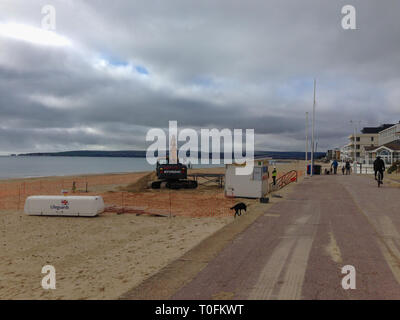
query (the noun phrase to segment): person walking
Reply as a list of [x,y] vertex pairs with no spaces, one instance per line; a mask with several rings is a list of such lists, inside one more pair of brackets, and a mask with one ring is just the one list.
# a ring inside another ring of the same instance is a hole
[[342,165],[342,175],[346,174],[345,173],[345,165]]
[[346,175],[350,175],[350,171],[351,167],[350,162],[351,161],[347,160],[345,165],[346,171]]
[[333,174],[337,175],[335,174],[337,174],[338,163],[336,159],[334,159],[331,165],[332,168],[333,166]]
[[272,172],[273,185],[276,185],[277,171],[275,166]]

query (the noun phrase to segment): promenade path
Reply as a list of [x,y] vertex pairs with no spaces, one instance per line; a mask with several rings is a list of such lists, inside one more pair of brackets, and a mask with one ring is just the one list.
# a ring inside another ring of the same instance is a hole
[[[171,299],[400,299],[400,188],[385,184],[379,190],[374,180],[365,176],[339,176],[315,176],[294,187],[293,192],[282,201],[275,204],[225,247],[189,282],[172,295]],[[341,285],[342,279],[345,275],[341,273],[341,268],[346,265],[353,265],[356,271],[356,290],[344,290]]]

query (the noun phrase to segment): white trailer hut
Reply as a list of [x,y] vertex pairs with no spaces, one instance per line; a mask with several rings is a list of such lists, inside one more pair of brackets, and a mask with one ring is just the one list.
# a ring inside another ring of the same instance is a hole
[[26,199],[24,210],[26,214],[31,215],[63,216],[78,216],[93,217],[104,211],[104,204],[102,196],[31,196]]
[[248,175],[238,175],[235,169],[241,166],[245,166],[245,164],[230,164],[226,165],[225,180],[225,195],[233,197],[258,198],[264,197],[268,192],[269,185],[268,180],[269,176],[268,167],[269,163],[269,159],[264,158],[260,159],[248,160],[254,162],[253,171]]

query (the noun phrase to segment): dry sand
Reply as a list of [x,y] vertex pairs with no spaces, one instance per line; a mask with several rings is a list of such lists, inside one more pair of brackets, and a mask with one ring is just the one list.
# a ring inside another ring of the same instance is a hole
[[[126,214],[105,213],[95,218],[79,218],[27,216],[20,210],[0,211],[0,294],[0,299],[115,299],[161,269],[233,220],[233,216],[207,217],[176,217],[172,218],[141,216]],[[57,290],[44,290],[41,286],[42,277],[41,268],[48,263],[56,268]],[[278,172],[282,173],[293,169],[302,170],[303,162],[277,164]],[[114,182],[107,187],[99,183],[95,186],[101,192],[125,185],[115,183],[108,175],[104,175],[102,180]],[[223,190],[215,188],[200,191],[196,197],[207,197],[212,193],[219,195],[212,200],[218,201]],[[261,209],[256,200],[245,200],[250,206],[250,214],[253,209],[257,211]],[[131,175],[137,179],[143,176],[143,173],[136,175]],[[238,202],[242,200],[237,199],[229,201]]]
[[[28,216],[19,212],[1,212],[0,217],[0,245],[2,249],[0,259],[0,299],[114,299],[190,249],[196,244],[226,224],[231,218],[186,218],[182,217],[168,218],[128,215],[104,214],[96,218],[75,218]],[[44,290],[41,286],[42,277],[41,268],[48,263],[56,268],[57,290]]]

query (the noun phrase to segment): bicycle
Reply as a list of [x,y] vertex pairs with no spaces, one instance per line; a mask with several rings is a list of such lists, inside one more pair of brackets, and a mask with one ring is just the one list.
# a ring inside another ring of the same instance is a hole
[[383,182],[382,179],[382,172],[378,171],[377,173],[377,177],[378,189]]

